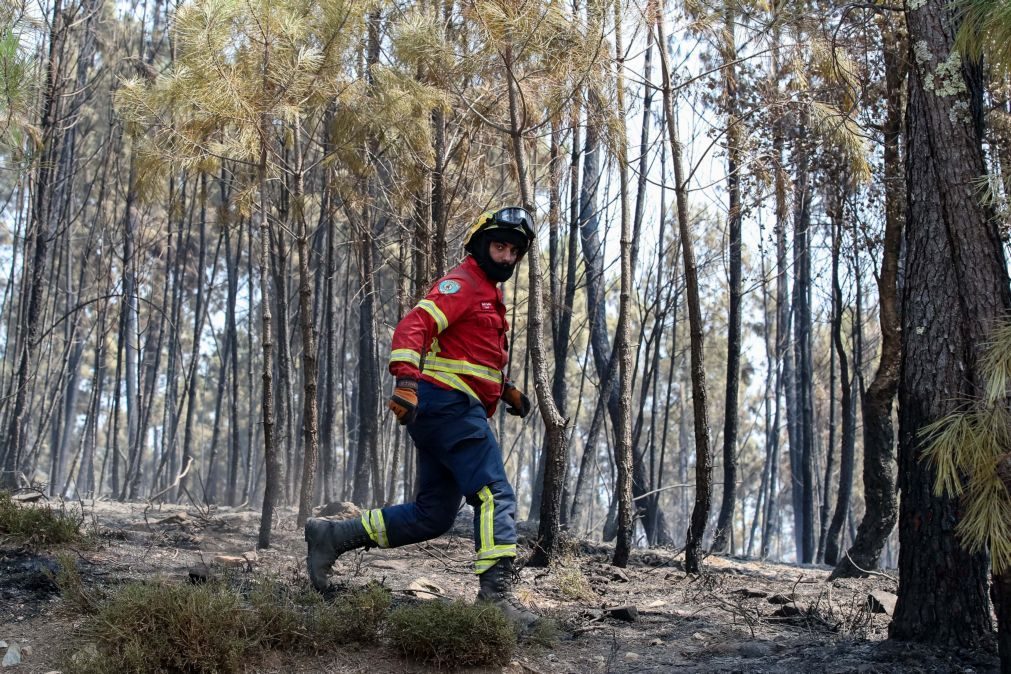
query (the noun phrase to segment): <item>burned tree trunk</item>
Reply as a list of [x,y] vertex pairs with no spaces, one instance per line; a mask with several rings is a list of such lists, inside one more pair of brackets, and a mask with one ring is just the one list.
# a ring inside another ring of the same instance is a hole
[[900,579],[896,611],[888,633],[893,638],[978,648],[991,639],[987,558],[985,552],[969,553],[958,540],[954,529],[961,516],[958,499],[933,495],[934,470],[919,460],[926,443],[921,429],[958,409],[960,401],[980,394],[979,359],[995,321],[1011,308],[1006,261],[996,223],[979,200],[976,183],[986,172],[982,150],[982,101],[979,65],[962,63],[953,47],[956,27],[949,5],[941,0],[928,0],[906,10],[911,69],[908,84],[906,183],[908,188],[902,327],[902,355],[899,396]]

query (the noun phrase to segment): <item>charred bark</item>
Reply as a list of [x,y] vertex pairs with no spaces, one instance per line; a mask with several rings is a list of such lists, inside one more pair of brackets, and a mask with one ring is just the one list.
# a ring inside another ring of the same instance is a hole
[[[832,261],[832,282],[834,301],[836,311],[832,324],[832,336],[839,361],[839,374],[841,391],[840,402],[842,421],[839,482],[836,505],[827,533],[824,550],[824,563],[833,565],[838,562],[840,541],[843,526],[850,508],[855,457],[855,407],[848,360],[842,335],[842,291],[839,278],[839,270],[842,233],[842,205],[837,198],[834,211],[831,215],[833,230]],[[827,480],[824,488],[827,493],[829,488]]]
[[695,476],[695,502],[687,535],[685,554],[685,570],[690,573],[701,573],[702,543],[711,507],[712,470],[704,355],[704,339],[697,265],[689,223],[687,189],[682,160],[683,150],[679,137],[673,110],[671,74],[663,26],[663,3],[656,15],[657,43],[664,47],[660,49],[663,79],[663,101],[675,176],[675,192],[679,232],[684,263],[687,305],[689,314],[691,375],[696,457]]
[[738,58],[734,34],[736,23],[734,0],[729,0],[725,6],[723,58],[727,65],[723,68],[725,104],[726,108],[728,227],[729,248],[728,281],[729,303],[727,343],[727,367],[725,397],[725,414],[723,434],[723,485],[721,505],[712,548],[714,552],[733,553],[732,531],[734,511],[736,502],[738,417],[741,347],[742,255],[740,168],[742,131],[738,117],[738,102],[736,68],[731,64]]
[[[929,0],[906,12],[911,67],[908,83],[906,182],[908,189],[902,325],[902,350],[899,397],[900,579],[896,610],[889,632],[891,638],[978,648],[992,639],[988,593],[988,564],[985,552],[969,553],[960,543],[954,532],[961,515],[958,499],[933,495],[934,471],[919,459],[925,444],[922,428],[959,408],[960,401],[980,395],[979,359],[995,321],[1011,308],[1006,262],[996,223],[977,196],[977,180],[986,173],[981,146],[981,94],[978,63],[951,67],[956,26],[950,7],[941,0]],[[939,95],[941,86],[952,95]]]

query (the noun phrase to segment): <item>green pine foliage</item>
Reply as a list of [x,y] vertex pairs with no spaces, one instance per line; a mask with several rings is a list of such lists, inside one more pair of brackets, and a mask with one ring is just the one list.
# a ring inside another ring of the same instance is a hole
[[[168,71],[149,79],[135,77],[125,82],[117,94],[117,109],[136,138],[142,165],[139,185],[149,198],[165,187],[168,172],[183,169],[214,171],[225,160],[248,166],[258,163],[261,144],[268,146],[268,180],[278,180],[295,169],[285,157],[285,150],[326,128],[332,151],[319,164],[341,168],[334,177],[346,179],[344,192],[349,195],[375,168],[363,151],[368,139],[377,139],[387,160],[431,161],[430,110],[448,105],[445,93],[415,78],[409,70],[378,64],[365,74],[358,63],[369,3],[358,0],[239,2],[232,0],[201,0],[181,6],[174,19],[175,59]],[[254,175],[248,173],[235,201],[245,214],[253,210],[256,196]]]
[[1006,73],[1011,73],[1011,4],[1004,0],[960,0],[954,4],[961,20],[961,26],[956,39],[956,46],[966,55],[975,59],[985,57],[990,65]]
[[26,19],[24,7],[19,7],[19,2],[8,2],[0,5],[0,149],[9,152],[13,159],[20,160],[33,151],[40,140],[38,129],[31,123],[31,107],[34,102],[33,95],[36,91],[36,62],[26,45],[34,38],[32,23]]
[[962,497],[965,509],[956,529],[964,544],[973,552],[989,547],[995,573],[999,574],[1011,568],[1011,497],[997,473],[998,461],[1011,450],[1011,412],[1008,408],[1007,387],[1011,374],[1011,323],[1005,323],[995,329],[992,340],[981,360],[985,391],[981,400],[969,402],[963,410],[945,417],[926,427],[922,432],[929,442],[923,456],[935,471],[935,493]]

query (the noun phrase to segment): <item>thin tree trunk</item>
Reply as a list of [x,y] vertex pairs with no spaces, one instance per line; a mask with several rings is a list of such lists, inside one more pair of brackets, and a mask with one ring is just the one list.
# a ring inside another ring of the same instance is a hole
[[139,406],[137,398],[137,383],[138,379],[137,354],[138,350],[136,324],[137,308],[134,245],[134,231],[136,220],[136,191],[135,187],[136,169],[135,153],[131,151],[131,156],[124,219],[123,296],[121,303],[121,310],[124,314],[123,337],[124,351],[127,430],[127,447],[128,457],[126,473],[120,498],[133,500],[138,497],[140,465],[142,459],[141,446],[137,439],[139,424]]
[[[379,281],[376,271],[376,226],[367,208],[363,208],[358,231],[361,238],[359,253],[359,270],[361,282],[358,345],[359,364],[357,388],[358,404],[358,428],[353,497],[354,503],[365,504],[371,500],[381,504],[384,500],[383,482],[379,477],[378,419],[380,382],[377,350],[378,338],[376,320],[377,298],[379,291]],[[368,15],[367,55],[367,77],[370,87],[375,85],[371,69],[379,63],[382,14],[378,8]],[[389,179],[388,170],[380,154],[378,140],[374,135],[367,139],[368,156],[378,175],[378,179],[369,181],[369,188],[373,202],[379,202],[381,198],[376,180]]]
[[[260,444],[259,434],[263,428],[262,424],[251,423],[247,425],[245,461],[245,478],[243,484],[242,502],[248,502],[256,499],[257,483],[257,470],[256,449]],[[248,418],[253,419],[255,415],[254,397],[256,360],[254,356],[255,312],[248,310],[246,337],[248,358],[245,370],[247,390],[251,393],[248,397]],[[254,287],[259,280],[254,271],[254,235],[253,220],[250,216],[248,236],[246,238],[246,262],[247,298],[249,306],[253,305],[255,296]],[[239,237],[238,244],[241,248],[243,238]],[[255,260],[259,260],[259,249],[257,251]],[[261,400],[263,395],[261,383]],[[264,434],[263,442],[267,442]],[[260,226],[262,232],[263,222]]]
[[[633,454],[631,418],[633,366],[631,348],[630,306],[634,269],[632,224],[629,212],[627,144],[623,131],[615,142],[619,176],[619,193],[621,220],[620,259],[620,292],[616,342],[615,346],[619,368],[619,412],[616,432],[615,461],[617,469],[618,533],[612,564],[618,567],[627,566],[632,544],[634,521],[632,485]],[[615,0],[613,7],[614,13],[617,108],[618,120],[625,120],[624,83],[624,59],[620,2]]]
[[[446,234],[447,210],[445,188],[445,172],[447,163],[446,142],[446,126],[445,115],[441,107],[437,107],[432,114],[432,123],[434,130],[434,155],[435,165],[432,173],[431,204],[431,222],[434,227],[434,246],[430,256],[434,261],[434,273],[425,273],[419,285],[419,289],[433,280],[445,275],[447,268],[447,247]],[[424,244],[418,247],[424,249]],[[419,240],[424,241],[428,238]]]
[[303,171],[302,148],[298,120],[296,116],[295,132],[296,169],[294,178],[293,207],[297,229],[297,242],[299,258],[299,281],[300,323],[302,342],[303,376],[304,386],[303,407],[304,456],[299,507],[295,526],[302,528],[311,512],[314,481],[317,469],[318,453],[318,429],[317,384],[318,375],[317,348],[312,308],[312,281],[309,266],[308,232],[303,207]]
[[[357,410],[357,446],[355,450],[355,463],[352,499],[356,504],[367,504],[374,495],[370,493],[369,485],[378,437],[378,422],[377,415],[379,382],[374,379],[377,371],[376,356],[375,299],[376,289],[373,252],[374,247],[371,226],[367,221],[361,221],[357,229],[360,242],[358,254],[359,278],[361,284],[358,329],[358,345]],[[373,489],[379,490],[378,485],[373,485]]]
[[796,368],[796,380],[799,448],[793,455],[800,460],[795,466],[794,479],[795,489],[799,476],[801,495],[800,539],[801,543],[799,562],[814,563],[816,549],[815,476],[815,447],[813,405],[813,381],[811,287],[810,175],[807,122],[802,115],[794,145],[797,166],[794,184],[794,219],[795,225],[794,248],[795,285],[794,298],[797,319],[794,324]]
[[[546,566],[560,555],[560,517],[562,482],[567,455],[567,436],[565,432],[565,420],[560,413],[551,395],[551,384],[548,372],[544,333],[544,316],[539,249],[533,243],[526,257],[529,267],[528,343],[539,410],[546,426],[547,440],[547,455],[538,539],[539,543],[528,564]],[[521,199],[525,208],[531,213],[535,212],[534,195],[528,176],[519,98],[519,86],[514,77],[511,41],[504,47],[503,62],[508,89],[511,147]]]
[[[267,147],[272,129],[267,115],[262,113],[260,123],[260,152],[258,170],[260,233],[259,252],[261,309],[262,383],[262,409],[264,453],[266,476],[257,546],[263,548],[270,548],[273,515],[278,492],[281,488],[281,459],[274,444],[273,432],[274,416],[272,377],[272,363],[273,341],[271,321],[270,282],[270,250],[272,235],[269,217],[266,176],[267,165]],[[269,41],[264,41],[265,61],[269,53]],[[264,90],[269,86],[264,80]]]
[[[838,563],[842,528],[850,509],[850,505],[855,459],[855,438],[856,412],[848,361],[842,336],[842,291],[839,279],[839,262],[842,234],[842,203],[838,203],[835,213],[831,214],[833,222],[832,277],[833,292],[837,309],[832,328],[833,338],[839,359],[842,426],[839,485],[836,506],[827,535],[824,560],[826,564],[834,565]],[[824,489],[828,490],[827,482]]]
[[[566,279],[565,302],[570,321],[574,302],[576,289],[577,243],[579,238],[580,214],[580,160],[583,149],[581,142],[580,110],[579,101],[575,100],[570,115],[572,131],[572,149],[569,167],[569,201],[568,262]],[[581,513],[585,506],[585,501],[579,501],[583,496],[581,489],[586,475],[587,447],[585,445],[575,483],[572,489],[571,502],[567,519],[570,528],[579,529],[581,518]],[[566,324],[559,320],[559,338],[567,338],[563,326],[567,327],[572,324]],[[564,386],[562,381],[558,386]]]
[[13,489],[18,487],[26,443],[25,428],[30,370],[37,365],[38,337],[43,309],[43,293],[47,284],[47,269],[49,258],[49,245],[52,238],[50,209],[52,196],[50,192],[57,141],[58,92],[62,89],[62,72],[57,55],[61,52],[66,30],[61,0],[55,0],[53,11],[53,25],[49,38],[49,53],[45,68],[46,80],[42,104],[41,120],[43,153],[37,165],[29,234],[30,245],[25,251],[32,250],[32,263],[30,269],[30,288],[26,295],[28,301],[24,316],[23,340],[15,378],[14,402],[10,417],[3,470],[0,474],[0,488]]
[[197,265],[196,294],[194,312],[193,352],[189,370],[186,394],[188,400],[184,431],[182,462],[180,467],[179,492],[184,493],[187,489],[190,464],[195,460],[192,444],[197,403],[197,363],[199,359],[204,313],[204,285],[203,278],[206,264],[207,232],[206,214],[207,196],[207,174],[201,171],[198,199],[200,203],[199,212],[199,248]]
[[78,487],[81,494],[95,498],[98,494],[95,488],[94,473],[94,462],[97,443],[97,435],[99,414],[104,392],[106,347],[106,322],[107,318],[106,303],[103,303],[99,310],[94,369],[92,381],[92,397],[87,419],[85,423],[84,452],[81,470],[84,478],[78,477]]
[[595,404],[590,426],[584,442],[584,448],[573,491],[573,502],[569,518],[572,525],[578,530],[583,520],[583,514],[589,501],[591,463],[596,460],[597,450],[597,441],[605,425],[606,407],[606,402],[615,384],[615,363],[612,359],[608,366],[604,379],[600,386],[598,399]]
[[[607,328],[604,295],[604,284],[603,243],[599,234],[600,213],[597,209],[597,193],[601,176],[599,156],[600,152],[600,130],[594,120],[587,123],[582,186],[580,201],[580,234],[586,278],[587,312],[590,324],[590,337],[594,364],[600,382],[604,381],[611,356],[611,347]],[[613,425],[618,417],[617,402],[617,388],[613,388],[605,401]]]
[[[656,475],[656,491],[650,498],[647,515],[651,521],[656,522],[652,528],[653,536],[650,544],[655,545],[660,542],[657,533],[659,529],[660,501],[667,450],[669,425],[671,412],[674,408],[672,396],[673,392],[674,374],[676,368],[678,313],[679,300],[678,275],[679,247],[675,230],[673,234],[667,299],[658,315],[658,331],[666,324],[667,312],[670,311],[672,324],[667,379],[663,410],[668,411],[663,416],[659,462]],[[663,260],[668,255],[665,231],[667,220],[667,143],[662,143],[661,148],[661,186],[660,201],[661,225],[658,238],[658,278],[662,277]],[[660,126],[665,128],[665,111],[660,115],[664,123]],[[667,537],[671,539],[671,533],[667,532]],[[650,36],[649,43],[654,42]]]
[[[646,498],[646,493],[659,487],[653,479],[659,479],[654,471],[655,451],[654,432],[655,424],[651,423],[649,449],[651,465],[648,470],[645,464],[645,452],[638,449],[641,428],[642,411],[641,410],[633,442],[633,492],[634,502],[638,503],[637,511],[643,515],[643,526],[650,545],[665,545],[671,542],[665,515],[659,508],[658,493]],[[635,206],[632,228],[632,257],[633,265],[638,258],[638,249],[647,198],[646,188],[648,180],[650,145],[649,132],[652,125],[652,101],[655,85],[650,81],[654,43],[652,31],[647,31],[647,43],[643,63],[643,113],[640,136],[640,151]],[[655,401],[659,372],[660,337],[669,303],[657,312],[653,333],[655,338],[652,374]],[[661,219],[659,233],[660,256],[657,269],[658,291],[659,296],[663,271],[663,251],[666,222],[665,203],[661,197]],[[651,2],[647,12],[655,12],[655,2]],[[654,404],[651,413],[654,418],[658,408]]]
[[886,115],[884,139],[885,234],[878,285],[881,341],[881,354],[874,378],[861,400],[864,451],[862,476],[864,487],[865,512],[852,545],[831,573],[831,578],[860,576],[877,568],[883,547],[895,524],[897,513],[895,471],[895,436],[892,421],[892,405],[898,388],[901,347],[897,278],[904,217],[905,188],[901,169],[902,97],[901,87],[905,74],[904,60],[898,52],[903,38],[886,16],[878,20],[883,32],[882,51],[885,65]]
[[[794,479],[795,453],[800,444],[797,436],[796,403],[791,334],[792,317],[789,284],[789,266],[787,254],[787,205],[783,123],[781,117],[777,117],[772,125],[774,165],[776,260],[776,331],[775,358],[777,365],[772,461],[774,473],[771,478],[772,485],[778,484],[775,473],[779,468],[780,438],[779,428],[785,411],[790,471],[788,478],[794,517],[794,542],[798,560],[801,549],[800,539],[802,511],[801,492]],[[774,533],[779,533],[782,514],[775,506],[779,499],[771,498],[767,501],[766,530],[763,534],[762,557],[769,558]],[[769,83],[769,95],[778,94],[780,75],[779,53],[780,33],[777,23],[773,29],[771,52],[771,77]],[[782,108],[777,111],[782,115]]]
[[337,344],[336,295],[337,291],[336,226],[333,210],[332,195],[329,188],[325,186],[321,222],[327,237],[326,272],[324,287],[324,324],[326,326],[324,363],[325,374],[322,429],[322,458],[323,466],[322,479],[323,483],[322,494],[324,503],[330,503],[334,498],[336,463],[335,451],[336,413],[336,398]]
[[695,503],[686,539],[685,568],[688,573],[701,573],[702,543],[711,506],[712,471],[704,358],[704,340],[698,274],[688,215],[687,190],[682,162],[682,148],[673,111],[671,75],[663,24],[664,7],[662,1],[656,16],[657,43],[664,47],[660,49],[663,80],[663,101],[675,176],[675,192],[679,231],[685,270],[686,292],[690,332],[691,373],[696,455],[696,478]]
[[[230,242],[230,229],[226,224],[225,233],[227,286],[226,328],[227,332],[226,340],[232,345],[229,355],[229,374],[230,378],[229,403],[229,424],[228,463],[226,493],[226,503],[231,506],[236,505],[238,496],[238,482],[241,458],[241,445],[238,407],[239,385],[237,320],[234,307],[238,296],[238,271],[241,261],[243,221],[240,220],[237,232],[234,259]],[[255,392],[251,390],[248,393],[251,399]],[[252,360],[252,353],[248,353],[249,359]]]
[[731,64],[738,58],[734,34],[736,23],[735,0],[727,0],[724,9],[724,42],[721,46],[725,65],[722,69],[727,121],[727,177],[729,256],[728,274],[729,308],[727,342],[727,364],[723,442],[723,485],[721,505],[712,546],[713,552],[732,553],[732,525],[737,494],[737,463],[738,407],[741,349],[742,253],[740,174],[742,131],[738,117],[738,102],[736,68]]
[[[292,360],[290,342],[288,275],[288,252],[278,230],[271,228],[272,243],[271,252],[272,263],[271,267],[274,285],[277,322],[277,331],[276,340],[278,347],[275,373],[278,379],[279,389],[275,402],[277,413],[274,442],[281,461],[282,471],[279,484],[281,490],[278,495],[282,502],[288,502],[289,496],[293,490],[293,439],[292,435],[294,428],[293,409],[294,405],[292,375]],[[278,208],[280,221],[286,221],[285,213],[289,208]]]
[[[182,408],[178,403],[178,388],[177,365],[181,349],[180,338],[181,330],[172,330],[168,343],[168,349],[162,425],[165,430],[162,434],[161,457],[152,482],[158,483],[163,467],[174,457],[177,434],[182,413]],[[165,281],[165,295],[169,306],[169,323],[174,326],[181,326],[182,305],[185,292],[183,288],[183,269],[187,267],[188,252],[191,247],[182,243],[183,235],[182,222],[177,228],[169,225],[166,249],[164,269]],[[175,182],[174,177],[169,182],[170,203],[174,190]],[[186,236],[188,241],[191,232],[187,231]],[[171,207],[169,212],[177,210]]]
[[111,470],[112,492],[115,498],[121,501],[125,499],[120,483],[120,457],[122,453],[120,447],[120,422],[121,416],[120,412],[122,396],[121,394],[122,388],[121,384],[125,343],[125,313],[121,310],[119,314],[117,338],[116,343],[116,362],[115,375],[113,379],[113,410],[111,422],[111,431],[110,450],[113,460]]
[[1001,574],[993,573],[991,590],[998,620],[997,637],[1001,674],[1011,674],[1011,569],[1005,569]]
[[[562,175],[560,151],[560,119],[554,116],[551,120],[551,131],[549,151],[549,185],[548,189],[549,199],[548,224],[549,228],[549,315],[552,334],[551,343],[554,353],[554,367],[552,381],[552,395],[561,414],[565,414],[567,389],[565,385],[565,374],[569,342],[568,332],[561,339],[559,331],[562,322],[566,322],[566,332],[571,319],[571,305],[564,305],[561,295],[562,287],[560,276],[563,265],[559,242],[560,204],[560,190]],[[530,513],[540,513],[543,479],[547,455],[545,438],[541,446],[536,475],[532,486]],[[568,514],[563,497],[561,515],[563,526]],[[563,477],[563,491],[566,482]]]
[[[829,401],[828,440],[821,494],[821,503],[819,511],[820,526],[816,556],[816,563],[823,563],[830,519],[829,513],[831,500],[831,485],[834,468],[837,429],[836,414],[837,405],[836,398],[836,376],[837,368],[836,363],[837,351],[834,340],[830,342],[829,387]],[[833,291],[830,313],[830,335],[834,337],[834,330],[837,323],[841,326],[841,310],[836,296]],[[838,272],[839,256],[835,255],[832,259],[833,271],[833,279],[837,278]],[[827,209],[830,213],[834,207],[830,205]]]
[[226,335],[223,352],[221,352],[221,360],[218,372],[213,425],[207,462],[207,477],[204,487],[203,499],[206,504],[215,504],[218,499],[218,489],[217,485],[219,477],[218,460],[218,450],[222,417],[221,410],[227,397],[226,390],[228,367],[230,352],[233,347]]
[[[767,552],[768,503],[772,501],[777,486],[775,482],[777,473],[775,462],[778,458],[778,453],[773,451],[778,445],[779,427],[773,423],[772,406],[772,397],[776,395],[774,374],[776,370],[769,308],[768,303],[768,290],[765,247],[760,242],[761,283],[763,327],[763,343],[765,348],[766,362],[765,390],[763,403],[766,432],[764,444],[766,451],[759,496],[745,555],[749,557],[753,554],[753,546],[760,518],[762,522],[762,541],[760,549]],[[763,507],[763,494],[765,503]]]

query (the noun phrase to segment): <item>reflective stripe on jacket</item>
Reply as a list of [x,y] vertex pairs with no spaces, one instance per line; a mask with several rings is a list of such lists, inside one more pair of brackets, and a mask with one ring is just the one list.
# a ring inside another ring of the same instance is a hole
[[463,262],[434,284],[427,295],[399,322],[393,334],[389,370],[395,377],[421,378],[444,388],[459,390],[481,401],[490,417],[494,412],[503,389],[503,369],[507,363],[506,312],[501,289],[488,278],[469,254]]

